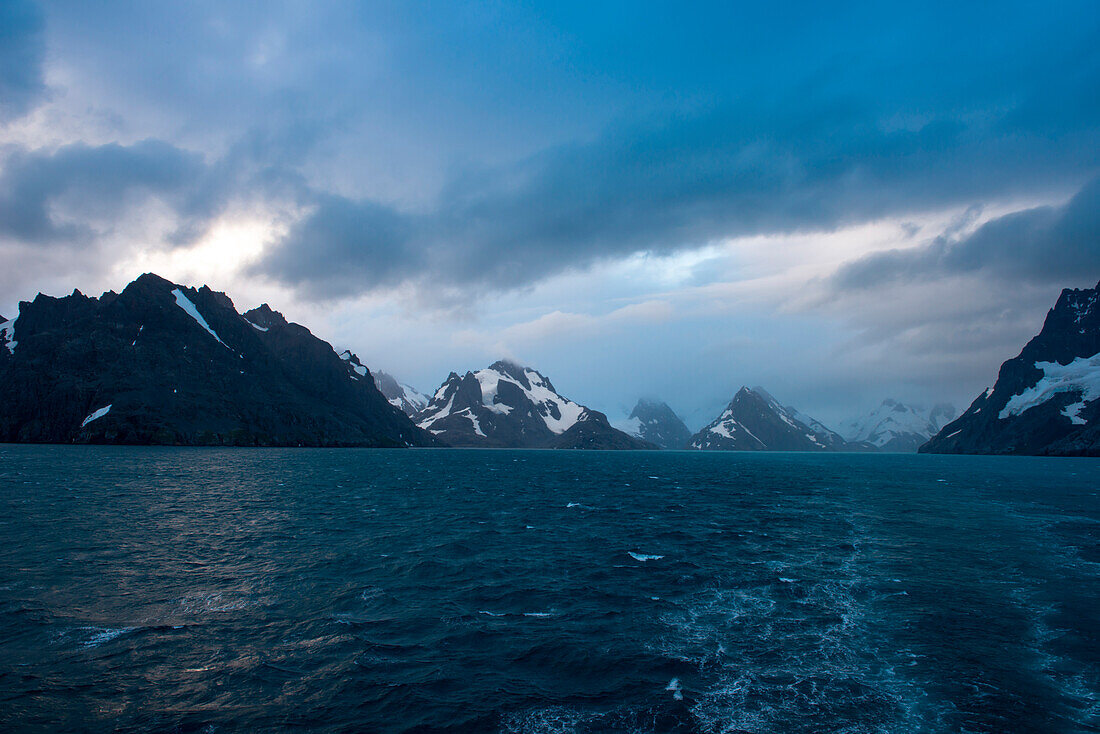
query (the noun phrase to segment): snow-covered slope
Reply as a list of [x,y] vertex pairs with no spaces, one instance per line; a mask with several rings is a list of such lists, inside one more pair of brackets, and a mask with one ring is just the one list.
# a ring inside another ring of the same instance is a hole
[[647,448],[646,444],[611,427],[603,414],[580,405],[557,393],[549,379],[536,370],[504,361],[499,361],[486,368],[460,376],[452,372],[416,418],[418,425],[452,446],[470,446],[560,448]]
[[1034,367],[1044,373],[1036,384],[1011,397],[997,416],[1001,420],[1024,413],[1031,408],[1039,406],[1053,399],[1060,393],[1071,393],[1077,399],[1065,406],[1061,412],[1074,425],[1086,425],[1086,420],[1080,416],[1084,406],[1100,397],[1100,353],[1088,358],[1078,357],[1065,366],[1056,362],[1036,362]]
[[791,407],[782,405],[763,388],[742,387],[721,415],[693,436],[690,448],[713,450],[758,450],[816,451],[843,450],[849,448],[843,438],[817,421]]
[[1066,455],[1100,455],[1100,286],[1092,289],[1063,290],[1054,308],[1049,311],[1041,331],[1024,347],[1019,356],[1003,363],[995,385],[983,392],[959,418],[946,425],[920,451],[932,453],[994,453]]
[[691,432],[671,408],[663,402],[640,399],[627,420],[615,426],[634,437],[653,443],[663,449],[682,449],[686,447],[691,437]]
[[411,386],[400,382],[389,374],[380,370],[372,370],[376,385],[391,404],[400,409],[408,415],[413,418],[426,408],[429,402],[429,397],[421,393]]
[[841,427],[848,442],[866,444],[883,451],[914,452],[956,415],[955,408],[947,404],[938,404],[929,411],[904,404],[892,399],[885,399],[874,411],[863,417],[849,421]]

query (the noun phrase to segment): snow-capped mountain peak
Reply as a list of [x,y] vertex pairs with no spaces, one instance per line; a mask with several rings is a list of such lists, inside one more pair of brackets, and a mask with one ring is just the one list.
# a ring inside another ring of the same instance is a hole
[[804,451],[840,450],[847,446],[842,438],[819,422],[790,407],[784,406],[763,388],[742,387],[720,416],[705,427],[692,438],[690,447],[700,449],[743,450],[781,450]]
[[430,399],[411,386],[400,382],[390,374],[377,369],[372,371],[375,383],[378,388],[390,403],[404,412],[413,418],[426,408]]
[[603,414],[593,411],[559,394],[547,377],[536,370],[507,361],[498,361],[486,368],[460,375],[452,372],[417,417],[418,425],[454,445],[532,447],[561,447],[572,445],[583,433],[585,447],[600,447],[601,442],[611,441],[617,447],[645,447],[641,443],[611,427]]
[[487,368],[468,373],[462,378],[453,372],[436,393],[418,418],[419,425],[430,430],[439,421],[451,415],[465,414],[469,416],[474,409],[481,409],[500,416],[508,416],[518,409],[525,409],[550,433],[560,435],[579,421],[587,419],[587,409],[558,394],[549,379],[536,370],[499,360]]
[[664,402],[640,399],[633,409],[628,419],[617,425],[619,429],[631,435],[666,449],[681,449],[686,447],[691,437],[691,433],[678,415]]

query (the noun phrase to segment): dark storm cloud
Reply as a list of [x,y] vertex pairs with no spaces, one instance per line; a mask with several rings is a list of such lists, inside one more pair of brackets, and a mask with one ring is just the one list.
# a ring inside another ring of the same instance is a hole
[[[1008,0],[995,12],[954,3],[712,4],[686,11],[677,3],[655,3],[643,14],[631,3],[553,3],[534,10],[521,4],[473,5],[435,2],[310,5],[291,3],[47,4],[51,56],[74,104],[101,105],[118,119],[121,137],[155,136],[166,142],[42,152],[9,149],[0,180],[0,204],[7,236],[38,244],[94,236],[94,218],[124,217],[140,195],[155,196],[177,211],[180,226],[169,244],[190,243],[234,200],[271,199],[305,215],[253,270],[318,298],[339,297],[406,282],[470,292],[521,287],[558,273],[637,251],[670,252],[737,235],[821,230],[1009,197],[1064,195],[1100,170],[1100,16],[1091,0],[1061,2],[1037,19],[1032,4]],[[41,80],[40,57],[29,51],[12,78],[24,80],[23,111]],[[41,41],[30,12],[12,37]]]
[[[1038,161],[1028,151],[1045,144],[1036,132],[1019,126],[1004,130],[1004,122],[962,124],[957,121],[934,121],[912,130],[884,130],[872,123],[867,111],[853,105],[812,104],[809,100],[792,100],[768,115],[728,111],[656,126],[615,131],[590,144],[556,148],[513,168],[457,178],[446,188],[433,211],[413,215],[383,209],[370,202],[331,199],[275,248],[273,257],[259,267],[268,274],[316,293],[346,292],[356,284],[347,274],[362,272],[361,288],[423,278],[439,283],[500,288],[522,286],[568,269],[641,250],[660,252],[696,247],[718,238],[754,234],[830,229],[884,216],[924,211],[985,197],[1061,188],[1100,166],[1100,133],[1087,132],[1094,145],[1083,152],[1073,143],[1051,149]],[[364,229],[348,228],[344,212],[358,209],[371,213],[359,220]],[[331,228],[320,220],[332,214],[340,218]]]
[[[206,170],[200,157],[159,141],[144,141],[130,146],[112,144],[97,146],[78,144],[65,146],[53,152],[16,150],[6,157],[0,170],[0,233],[25,243],[74,245],[83,243],[95,235],[92,221],[117,218],[134,204],[133,195],[155,195],[173,197],[179,209],[186,209],[188,193],[203,179]],[[58,214],[59,209],[66,210],[63,217]]]
[[0,6],[0,122],[23,115],[45,90],[42,67],[44,54],[43,19],[36,4],[25,0],[5,0]]
[[416,227],[412,219],[396,213],[389,208],[368,202],[353,202],[340,197],[316,196],[312,212],[294,225],[280,247],[264,261],[261,271],[277,274],[281,280],[298,285],[315,297],[321,299],[350,294],[406,279],[421,267],[421,250],[412,243]]
[[305,204],[323,198],[308,187],[300,175],[280,162],[269,166],[271,142],[248,136],[215,161],[208,163],[201,155],[158,140],[143,140],[131,145],[109,144],[102,145],[70,144],[52,151],[11,146],[0,160],[0,234],[29,245],[70,247],[88,244],[101,232],[135,211],[140,211],[152,196],[168,206],[177,218],[177,228],[168,235],[170,245],[190,245],[204,233],[208,225],[233,202],[277,199]]
[[1100,278],[1100,177],[1088,183],[1063,206],[1043,206],[1016,212],[990,220],[968,235],[958,237],[949,231],[925,246],[871,254],[844,266],[834,276],[834,286],[840,290],[879,287],[898,281],[926,280],[981,271],[1015,282],[1050,283],[1068,282],[1084,274]]

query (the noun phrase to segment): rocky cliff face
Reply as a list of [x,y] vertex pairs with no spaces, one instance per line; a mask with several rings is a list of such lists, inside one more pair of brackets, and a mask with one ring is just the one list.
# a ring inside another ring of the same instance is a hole
[[21,302],[18,317],[4,324],[0,338],[0,392],[9,397],[0,403],[0,441],[210,445],[333,446],[417,446],[437,443],[382,397],[368,372],[357,373],[326,343],[265,305],[241,315],[227,296],[204,287],[197,290],[146,273],[121,291],[92,299],[77,292],[61,299],[40,295],[32,302]]
[[1063,290],[1054,308],[1049,311],[1041,331],[1026,345],[1018,356],[1005,362],[1001,367],[995,385],[979,395],[960,417],[944,426],[920,451],[927,453],[980,453],[1001,454],[1100,455],[1100,287],[1092,289]]
[[626,422],[618,426],[623,431],[637,438],[654,444],[663,449],[685,449],[691,438],[691,433],[684,423],[666,403],[642,399],[638,401]]
[[837,434],[813,419],[788,406],[783,406],[763,389],[742,387],[721,415],[691,438],[690,448],[706,450],[836,451],[850,449],[845,441]]
[[610,426],[605,416],[558,394],[549,379],[535,370],[504,361],[498,361],[489,367],[460,376],[452,372],[436,392],[427,406],[417,417],[418,425],[449,445],[479,447],[626,449],[650,448],[654,446],[630,436]]

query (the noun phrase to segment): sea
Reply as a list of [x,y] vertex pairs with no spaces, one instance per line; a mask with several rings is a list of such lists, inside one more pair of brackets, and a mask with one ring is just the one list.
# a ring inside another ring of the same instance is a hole
[[1100,461],[1088,459],[850,454],[465,450],[241,449],[0,445],[0,731],[224,732],[1043,732],[1100,732]]

